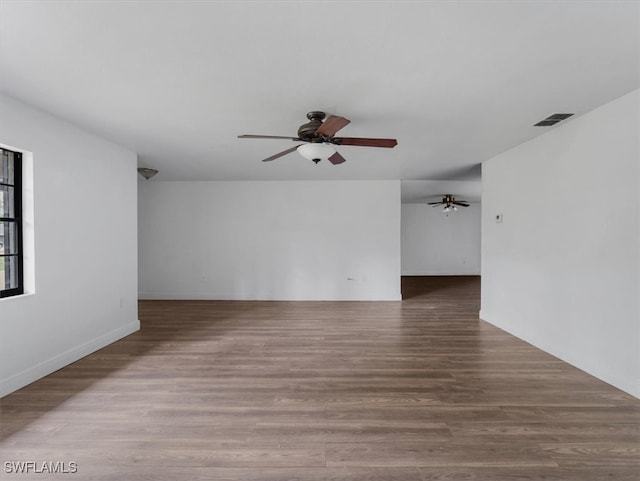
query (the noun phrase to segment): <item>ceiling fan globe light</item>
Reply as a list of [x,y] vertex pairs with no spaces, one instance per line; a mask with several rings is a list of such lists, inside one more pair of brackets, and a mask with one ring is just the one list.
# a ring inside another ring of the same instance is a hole
[[299,146],[297,150],[303,157],[316,163],[318,163],[320,160],[327,159],[337,151],[332,145],[325,143],[307,143]]

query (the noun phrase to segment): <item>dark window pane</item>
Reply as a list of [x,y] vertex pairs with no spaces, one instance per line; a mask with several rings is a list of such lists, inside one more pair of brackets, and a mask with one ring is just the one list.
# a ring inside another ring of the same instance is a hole
[[2,150],[2,162],[0,166],[0,183],[14,184],[14,157],[13,152]]
[[14,187],[11,187],[0,185],[0,217],[14,218]]
[[19,250],[18,247],[18,243],[17,232],[18,226],[16,222],[0,222],[0,254],[18,254]]
[[0,286],[3,289],[15,289],[18,285],[18,278],[17,274],[18,270],[18,256],[9,256],[7,257],[0,257]]
[[4,149],[0,149],[0,297],[4,297],[21,294],[23,290],[22,268],[21,221],[20,203],[21,191],[21,154]]

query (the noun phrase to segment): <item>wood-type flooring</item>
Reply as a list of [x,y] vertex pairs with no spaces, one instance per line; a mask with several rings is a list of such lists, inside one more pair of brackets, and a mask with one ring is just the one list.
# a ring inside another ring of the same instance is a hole
[[[141,330],[0,400],[0,479],[132,481],[322,481],[426,481],[430,480],[519,481],[615,481],[640,479],[640,401],[478,319],[480,280],[476,277],[403,278],[403,302],[286,302],[140,301]],[[18,462],[34,462],[30,473],[14,473]],[[53,468],[61,470],[77,467],[76,474],[36,472]]]

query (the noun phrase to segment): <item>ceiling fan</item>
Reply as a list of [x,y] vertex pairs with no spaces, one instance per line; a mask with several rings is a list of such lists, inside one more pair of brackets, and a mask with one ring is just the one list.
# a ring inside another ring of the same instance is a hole
[[312,111],[307,114],[308,122],[298,127],[298,137],[247,134],[238,136],[238,138],[269,139],[286,139],[298,142],[305,142],[264,159],[263,162],[275,160],[296,150],[304,157],[316,163],[323,159],[328,159],[333,165],[343,163],[346,159],[340,155],[332,145],[342,145],[391,148],[398,144],[395,139],[341,137],[334,136],[338,131],[350,123],[348,119],[338,116],[331,115],[325,120],[326,113],[319,111]]
[[441,201],[437,202],[429,202],[428,205],[435,207],[442,205],[444,206],[443,212],[450,212],[451,210],[456,211],[458,206],[465,207],[469,207],[469,202],[465,201],[457,201],[454,196],[450,194],[446,194]]

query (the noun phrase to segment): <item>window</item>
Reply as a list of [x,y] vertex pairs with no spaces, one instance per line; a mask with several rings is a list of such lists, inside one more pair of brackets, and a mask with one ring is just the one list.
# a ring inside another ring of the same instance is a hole
[[22,218],[22,157],[20,153],[0,148],[2,161],[0,168],[0,297],[6,297],[18,295],[24,293],[23,272]]

